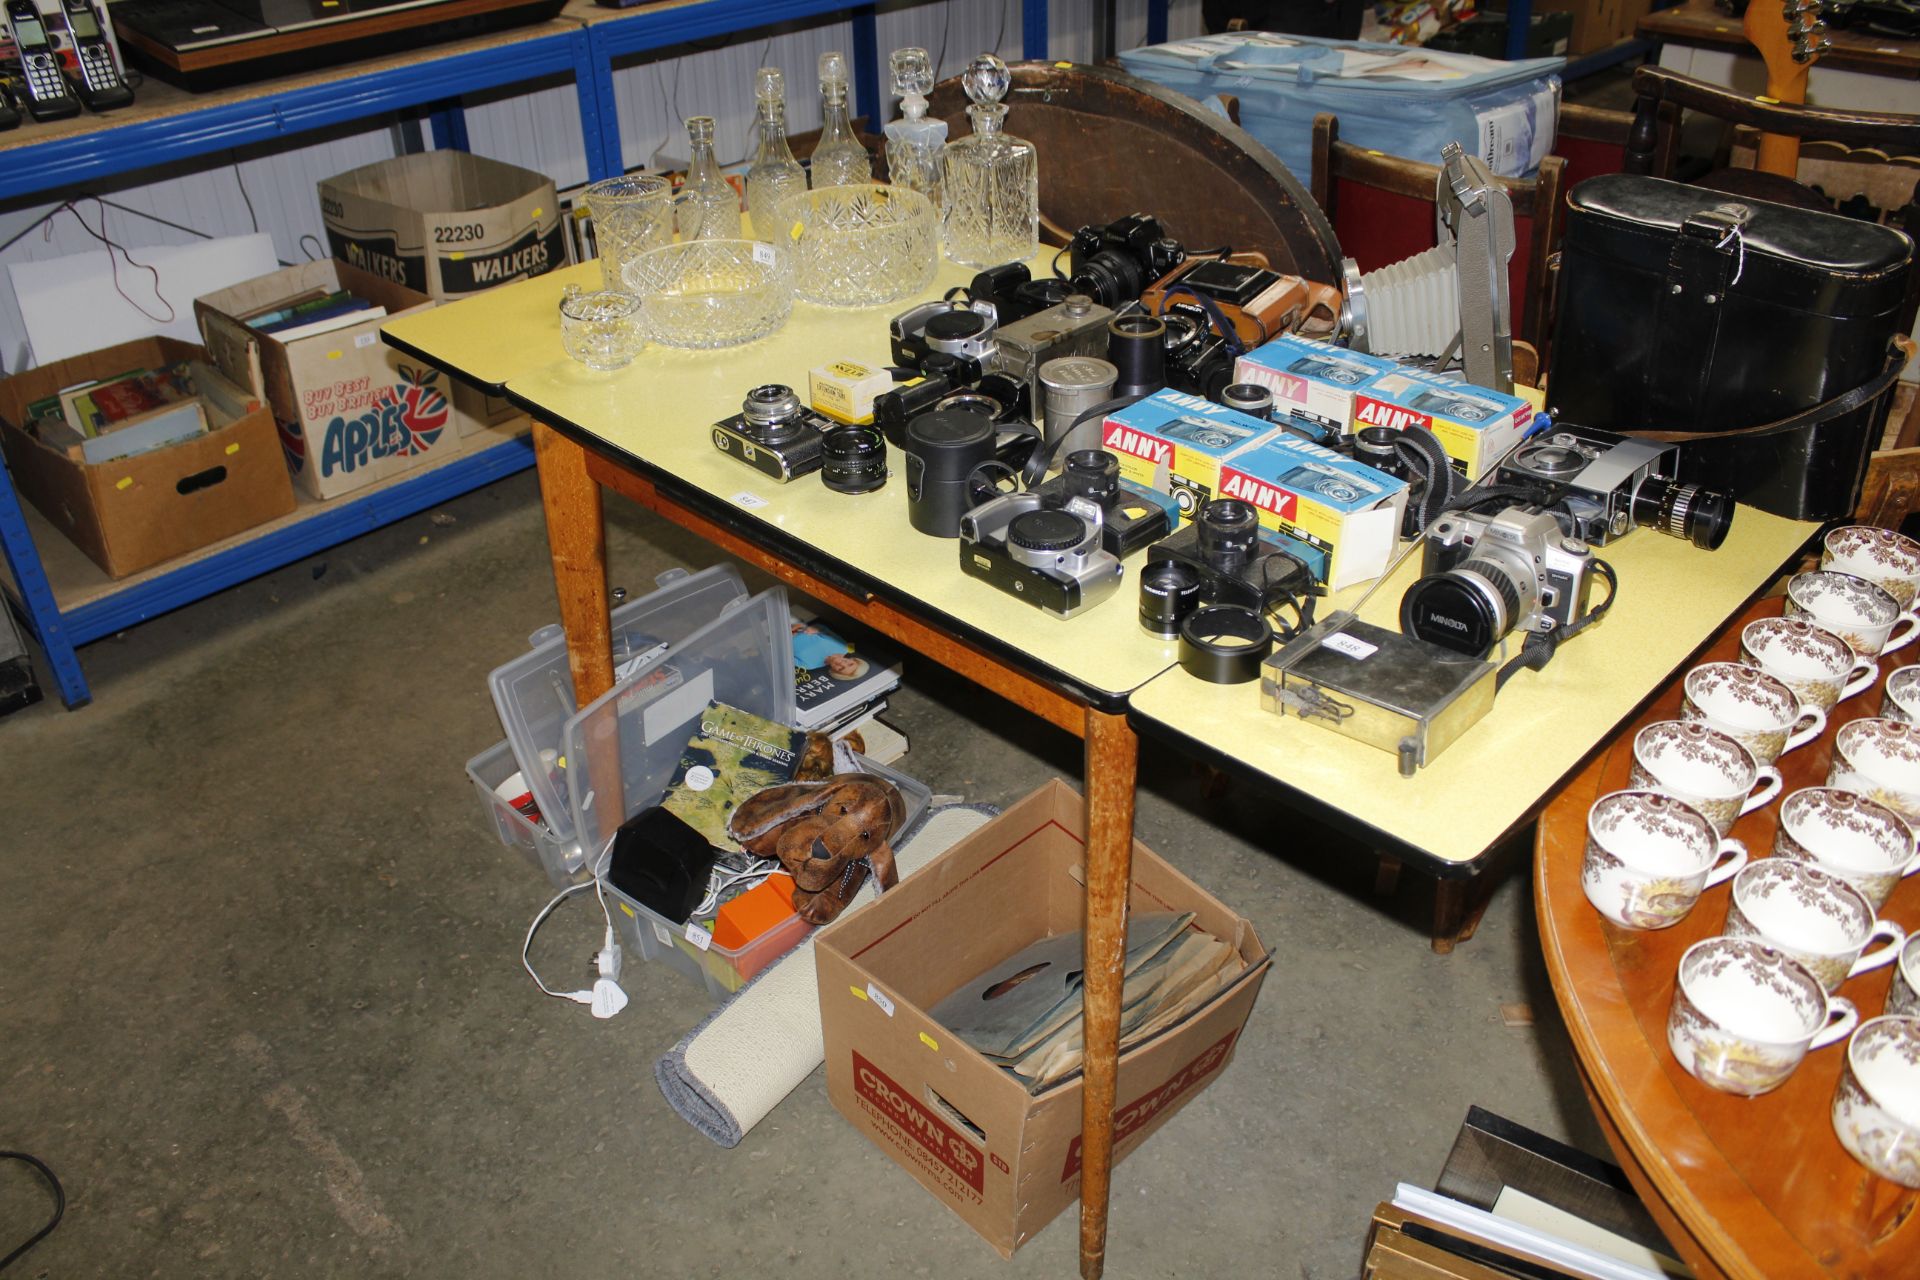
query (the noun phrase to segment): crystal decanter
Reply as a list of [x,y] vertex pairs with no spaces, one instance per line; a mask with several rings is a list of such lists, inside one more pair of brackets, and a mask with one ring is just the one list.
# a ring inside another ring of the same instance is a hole
[[821,55],[818,62],[820,91],[822,99],[822,132],[811,159],[811,185],[815,189],[872,183],[871,158],[854,133],[849,116],[847,64],[843,53],[830,51]]
[[891,184],[915,190],[929,198],[938,217],[943,205],[942,159],[948,133],[947,121],[928,118],[926,94],[934,83],[933,68],[925,48],[911,47],[895,51],[890,60],[893,89],[901,98],[901,118],[886,125],[888,170]]
[[961,79],[972,105],[967,108],[974,133],[948,143],[943,154],[944,204],[942,228],[946,257],[959,265],[981,268],[1030,259],[1038,252],[1038,200],[1036,151],[1031,143],[1002,131],[1007,108],[1002,101],[1012,82],[1006,63],[990,53],[974,58]]
[[715,120],[707,115],[687,118],[686,126],[691,146],[691,158],[678,203],[679,235],[682,240],[740,238],[742,228],[738,194],[722,175],[714,150]]
[[781,243],[784,226],[776,208],[782,200],[806,190],[806,174],[794,157],[787,139],[783,73],[776,67],[759,68],[755,80],[759,133],[758,149],[746,179],[747,204],[755,238],[775,244]]

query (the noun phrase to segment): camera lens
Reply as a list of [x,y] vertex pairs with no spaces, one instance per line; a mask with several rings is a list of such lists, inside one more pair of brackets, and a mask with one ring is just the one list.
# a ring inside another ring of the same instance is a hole
[[1067,455],[1063,473],[1064,487],[1066,496],[1086,498],[1104,509],[1116,499],[1119,491],[1119,462],[1112,453],[1097,449],[1074,450]]
[[1476,656],[1484,656],[1512,627],[1519,613],[1519,592],[1505,568],[1496,562],[1473,559],[1448,570],[1419,579],[1407,591],[1401,603],[1401,631],[1440,647]]
[[1274,407],[1274,398],[1271,390],[1258,384],[1241,382],[1228,384],[1221,393],[1221,403],[1225,406],[1261,419],[1271,419]]
[[1633,496],[1633,515],[1636,522],[1676,537],[1687,539],[1700,549],[1716,550],[1726,539],[1734,513],[1734,497],[1727,492],[1690,484],[1680,484],[1661,476],[1649,476]]
[[790,434],[800,426],[801,405],[798,397],[790,387],[779,384],[767,384],[752,389],[743,401],[742,414],[746,426],[763,439],[774,440]]
[[1401,433],[1393,428],[1375,426],[1364,428],[1357,433],[1354,444],[1354,459],[1387,474],[1406,479],[1408,468],[1399,457],[1395,442]]
[[1143,629],[1157,638],[1171,640],[1178,637],[1181,623],[1199,602],[1200,573],[1191,565],[1175,560],[1152,562],[1141,572],[1139,616]]
[[1112,308],[1139,298],[1147,283],[1140,264],[1130,256],[1109,250],[1103,250],[1092,255],[1073,272],[1071,282],[1075,291],[1089,296],[1102,305]]
[[1252,560],[1258,541],[1257,512],[1251,504],[1239,499],[1215,499],[1206,504],[1195,518],[1199,555],[1216,572],[1230,573]]
[[1115,397],[1147,395],[1166,386],[1166,347],[1167,327],[1159,317],[1135,313],[1114,318],[1108,325],[1108,361],[1115,367],[1117,374],[1112,391]]
[[867,425],[847,425],[827,431],[822,440],[822,480],[828,489],[843,493],[864,493],[882,488],[888,477],[886,446],[882,433]]

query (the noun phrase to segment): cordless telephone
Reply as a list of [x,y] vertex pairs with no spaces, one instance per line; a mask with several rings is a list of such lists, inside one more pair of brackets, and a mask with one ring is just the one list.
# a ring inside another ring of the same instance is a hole
[[79,114],[81,105],[68,90],[36,0],[6,0],[6,14],[15,45],[26,95],[24,106],[34,119],[43,121],[67,118]]
[[91,111],[104,112],[131,104],[134,96],[117,67],[113,49],[103,30],[92,0],[62,0],[61,16],[65,22],[75,54],[79,73],[75,87],[84,105]]

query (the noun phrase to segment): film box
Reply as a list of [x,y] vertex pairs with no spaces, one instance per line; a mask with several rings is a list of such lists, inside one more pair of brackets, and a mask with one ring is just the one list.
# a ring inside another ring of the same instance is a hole
[[357,168],[321,181],[317,188],[331,256],[437,300],[457,298],[504,283],[541,275],[568,264],[567,250],[554,183],[543,174],[462,151],[439,150],[401,156]]
[[1308,441],[1282,434],[1221,463],[1217,496],[1239,498],[1257,508],[1262,526],[1291,536],[1323,553],[1325,570],[1322,581],[1332,591],[1381,576],[1395,551],[1408,489],[1406,482]]
[[[840,1115],[1007,1258],[1079,1197],[1082,1147],[1082,1076],[1072,1073],[1036,1096],[925,1012],[992,963],[1039,939],[1082,928],[1084,915],[1085,805],[1079,794],[1056,779],[1048,782],[883,894],[814,935],[828,1093]],[[1251,923],[1135,841],[1129,899],[1132,912],[1193,911],[1199,928],[1233,946],[1248,967],[1214,998],[1182,1021],[1122,1053],[1118,1064],[1112,1152],[1116,1165],[1221,1075],[1231,1060],[1271,962]],[[1219,1159],[1218,1152],[1196,1147],[1189,1155],[1198,1165]]]
[[1355,395],[1354,430],[1374,425],[1400,430],[1410,426],[1424,427],[1438,438],[1446,452],[1470,482],[1487,476],[1523,436],[1534,418],[1534,407],[1519,397],[1463,383],[1421,370],[1400,368],[1367,382]]
[[1354,422],[1356,392],[1381,375],[1399,371],[1400,366],[1392,360],[1285,334],[1237,358],[1234,380],[1264,386],[1274,394],[1274,418],[1288,415],[1307,426],[1343,436],[1356,429]]
[[851,424],[867,424],[873,422],[873,400],[898,385],[886,368],[874,368],[849,360],[837,360],[809,371],[809,400],[813,409],[840,422]]
[[1269,422],[1182,392],[1164,390],[1109,414],[1103,423],[1102,446],[1118,458],[1122,477],[1173,497],[1185,521],[1216,495],[1222,462],[1279,434],[1281,429]]

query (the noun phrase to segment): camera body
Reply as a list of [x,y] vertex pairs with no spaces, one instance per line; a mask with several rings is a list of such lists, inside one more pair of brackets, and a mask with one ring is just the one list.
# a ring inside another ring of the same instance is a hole
[[1158,220],[1148,214],[1136,213],[1119,219],[1104,227],[1082,226],[1068,243],[1068,275],[1076,290],[1111,308],[1138,299],[1146,288],[1182,264],[1187,257],[1183,245],[1167,235]]
[[1169,535],[1178,523],[1179,508],[1174,499],[1151,488],[1120,478],[1118,460],[1106,450],[1091,449],[1069,452],[1062,473],[1028,490],[1048,506],[1065,508],[1070,499],[1081,498],[1099,507],[1102,513],[1102,547],[1113,556],[1124,557]]
[[947,408],[960,408],[982,413],[998,422],[1023,420],[1030,414],[1031,398],[1026,381],[986,370],[978,359],[932,351],[920,360],[921,378],[880,394],[873,399],[873,423],[895,447],[903,447],[906,424],[922,413]]
[[742,412],[716,423],[712,429],[714,447],[782,483],[813,473],[822,467],[824,434],[842,424],[803,405],[792,388],[779,384],[769,384],[754,388],[744,400]]
[[1645,524],[1709,550],[1720,546],[1732,519],[1734,500],[1730,493],[1674,481],[1680,462],[1680,448],[1591,428],[1562,426],[1547,435],[1521,445],[1496,473],[1496,483],[1535,483],[1546,486],[1567,531],[1593,546],[1603,546]]
[[1068,618],[1107,599],[1118,588],[1123,572],[1119,559],[1101,546],[1104,514],[1099,506],[1085,498],[1069,497],[1062,506],[1049,506],[1040,494],[1010,493],[975,507],[961,517],[959,559],[963,571],[1060,618]]
[[988,363],[993,371],[1027,384],[1029,404],[1045,403],[1038,375],[1042,365],[1055,358],[1074,356],[1104,356],[1107,345],[1107,325],[1115,312],[1083,295],[1074,293],[1061,303],[998,329],[995,335],[996,352]]
[[1423,576],[1409,587],[1401,603],[1402,632],[1458,652],[1484,657],[1509,631],[1546,632],[1575,625],[1589,615],[1594,560],[1589,546],[1564,532],[1553,515],[1537,507],[1512,506],[1491,517],[1454,512],[1434,524],[1425,546]]
[[1071,282],[1051,277],[1033,280],[1029,267],[1024,262],[1013,262],[979,271],[966,289],[970,298],[993,305],[1001,325],[1009,325],[1065,301],[1072,291]]
[[1167,307],[1159,317],[1165,327],[1165,381],[1168,388],[1218,402],[1223,389],[1235,381],[1235,356],[1226,338],[1215,331],[1205,313],[1191,304],[1177,303]]
[[1214,499],[1201,507],[1190,524],[1148,548],[1148,565],[1171,560],[1190,565],[1199,574],[1201,603],[1234,605],[1264,613],[1278,605],[1292,603],[1299,613],[1300,603],[1318,593],[1313,573],[1307,563],[1285,549],[1272,534],[1259,530],[1257,510],[1240,499]]
[[977,299],[964,302],[935,301],[921,304],[892,318],[888,327],[894,364],[918,370],[927,354],[936,351],[988,364],[995,350],[999,316],[993,303]]

